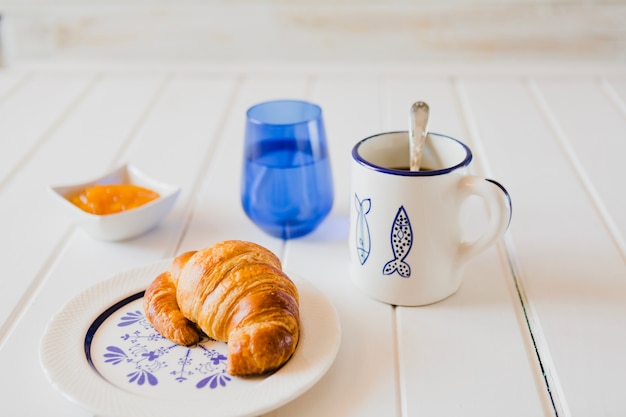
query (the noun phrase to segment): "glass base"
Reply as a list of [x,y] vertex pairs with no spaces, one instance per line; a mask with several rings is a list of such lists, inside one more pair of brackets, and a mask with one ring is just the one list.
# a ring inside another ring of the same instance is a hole
[[268,225],[256,224],[262,230],[272,236],[286,240],[288,239],[292,239],[304,236],[314,231],[321,222],[310,222],[308,223],[289,224],[277,225]]

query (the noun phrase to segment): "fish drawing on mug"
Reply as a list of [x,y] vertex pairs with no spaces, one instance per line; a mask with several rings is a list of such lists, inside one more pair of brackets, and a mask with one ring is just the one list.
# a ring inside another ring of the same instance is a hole
[[370,254],[371,242],[369,227],[366,216],[369,212],[371,208],[371,200],[368,198],[361,200],[355,193],[355,208],[358,214],[356,220],[356,251],[361,265],[363,265],[367,260]]
[[394,258],[384,265],[383,270],[383,275],[391,275],[396,272],[403,278],[409,278],[411,274],[411,267],[405,260],[412,247],[413,239],[412,229],[408,215],[404,207],[400,206],[394,219],[391,230],[391,247]]

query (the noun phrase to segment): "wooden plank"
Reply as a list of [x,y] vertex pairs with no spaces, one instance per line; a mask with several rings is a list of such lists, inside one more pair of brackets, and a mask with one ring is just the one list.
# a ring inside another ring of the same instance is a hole
[[7,95],[11,94],[12,91],[19,88],[19,85],[24,82],[27,78],[27,74],[22,71],[10,71],[4,70],[0,72],[0,101],[5,100]]
[[604,91],[617,109],[624,115],[626,115],[626,76],[618,76],[613,75],[609,76],[604,76],[599,80]]
[[616,102],[611,102],[598,79],[589,77],[561,77],[557,78],[537,77],[532,90],[551,128],[558,137],[576,171],[606,223],[610,233],[614,236],[626,261],[626,194],[615,190],[626,189],[626,177],[622,169],[623,157],[626,153],[626,114],[622,113]]
[[[513,415],[520,416],[551,415],[551,407],[540,374],[512,278],[502,252],[493,247],[470,261],[466,267],[463,284],[457,293],[447,299],[432,305],[412,308],[402,307],[396,310],[403,407],[404,415],[446,416],[450,415],[481,416]],[[479,147],[468,126],[472,121],[467,119],[471,116],[458,96],[453,78],[411,76],[387,80],[386,96],[387,124],[393,129],[406,129],[409,105],[414,101],[423,100],[429,102],[432,118],[429,130],[458,138],[475,150],[474,172],[485,172],[483,155],[476,151]]]
[[[24,164],[26,159],[34,153],[41,142],[45,141],[54,128],[75,101],[79,99],[81,93],[85,91],[93,77],[86,74],[59,74],[42,75],[25,79],[16,92],[0,101],[0,118],[3,128],[0,144],[0,191],[7,177],[19,167]],[[9,82],[9,75],[0,78],[0,95],[7,92],[16,81],[13,76],[13,82]]]
[[[482,79],[476,77],[461,80],[475,114],[477,130],[484,145],[490,165],[510,191],[514,202],[514,217],[511,227],[512,244],[509,248],[513,256],[519,285],[526,296],[526,310],[559,415],[593,415],[601,407],[605,415],[623,415],[626,411],[621,395],[621,377],[626,371],[626,335],[623,331],[626,325],[626,282],[623,278],[626,272],[622,257],[606,229],[601,215],[593,204],[577,170],[579,166],[572,161],[531,88],[535,81],[526,84],[517,79]],[[554,114],[562,115],[557,120],[564,130],[573,129],[577,123],[561,114],[568,106],[561,101],[552,103]],[[565,97],[586,97],[589,92],[588,83],[582,82],[580,86],[569,84],[573,91]],[[588,108],[603,108],[607,105],[592,96]],[[601,163],[590,156],[589,166]]]

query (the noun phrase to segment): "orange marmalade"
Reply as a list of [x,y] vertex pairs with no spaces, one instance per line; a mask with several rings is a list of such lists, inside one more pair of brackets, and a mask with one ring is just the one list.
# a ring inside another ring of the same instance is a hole
[[138,186],[130,184],[111,184],[107,185],[96,185],[89,187],[70,198],[71,202],[86,212],[98,215],[103,215],[116,213],[138,207],[147,203],[159,197],[159,194],[151,190]]

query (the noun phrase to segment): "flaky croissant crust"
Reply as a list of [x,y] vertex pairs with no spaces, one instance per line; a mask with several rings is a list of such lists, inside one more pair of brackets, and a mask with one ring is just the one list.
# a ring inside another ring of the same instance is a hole
[[299,338],[299,298],[296,286],[282,270],[280,261],[272,252],[261,246],[250,242],[231,240],[218,243],[202,250],[184,253],[174,259],[169,269],[157,276],[146,290],[144,297],[144,309],[149,320],[160,334],[178,344],[188,346],[196,344],[200,339],[200,330],[213,339],[228,343],[227,373],[239,376],[263,374],[276,369],[284,364],[294,352]]

